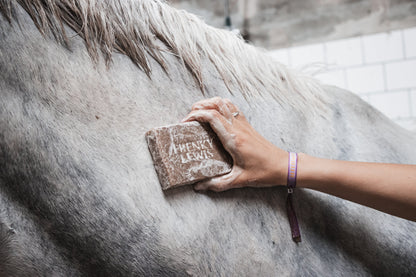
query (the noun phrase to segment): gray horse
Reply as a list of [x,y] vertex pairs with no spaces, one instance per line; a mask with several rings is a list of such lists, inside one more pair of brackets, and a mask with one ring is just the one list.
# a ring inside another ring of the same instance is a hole
[[144,137],[145,132],[153,127],[179,122],[189,111],[191,104],[205,97],[219,96],[229,98],[238,105],[255,128],[268,139],[281,148],[327,158],[381,162],[416,163],[416,135],[404,130],[349,92],[323,85],[272,60],[262,51],[246,44],[233,34],[207,26],[194,16],[178,11],[159,1],[119,0],[100,1],[68,0],[47,1],[1,0],[0,5],[0,191],[0,276],[9,276],[288,276],[355,275],[414,276],[416,271],[416,223],[395,217],[322,193],[299,189],[294,194],[303,241],[297,244],[292,241],[285,209],[286,189],[282,187],[259,189],[244,188],[220,193],[196,193],[188,186],[165,192],[161,190]]

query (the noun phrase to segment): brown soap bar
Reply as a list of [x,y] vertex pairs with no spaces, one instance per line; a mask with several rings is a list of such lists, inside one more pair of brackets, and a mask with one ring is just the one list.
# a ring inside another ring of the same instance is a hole
[[153,159],[155,168],[157,173],[163,190],[174,187],[190,184],[207,178],[225,174],[231,171],[232,164],[232,160],[229,154],[225,150],[215,133],[208,124],[193,121],[185,123],[155,128],[146,133],[146,137],[149,149]]

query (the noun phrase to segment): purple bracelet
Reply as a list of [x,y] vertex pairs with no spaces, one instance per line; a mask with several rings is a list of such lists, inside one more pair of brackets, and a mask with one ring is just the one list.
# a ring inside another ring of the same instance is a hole
[[287,199],[286,205],[288,217],[291,229],[292,239],[296,242],[300,242],[301,238],[300,231],[297,219],[296,214],[293,207],[292,199],[293,191],[296,186],[297,169],[297,165],[298,157],[297,153],[289,152],[288,170],[287,183],[288,194]]

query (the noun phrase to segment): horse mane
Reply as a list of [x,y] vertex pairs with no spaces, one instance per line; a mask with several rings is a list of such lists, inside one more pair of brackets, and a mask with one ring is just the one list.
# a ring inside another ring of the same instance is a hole
[[[245,97],[266,92],[270,94],[282,104],[296,101],[298,106],[310,106],[311,100],[322,100],[321,85],[312,78],[295,74],[283,65],[275,61],[262,50],[246,43],[238,36],[228,31],[214,28],[207,25],[197,17],[184,11],[175,9],[160,0],[110,0],[106,1],[86,0],[1,0],[0,5],[0,11],[10,23],[15,16],[15,3],[19,4],[29,15],[40,32],[46,36],[52,35],[58,43],[69,47],[69,42],[64,25],[65,23],[84,39],[89,55],[97,62],[102,54],[107,65],[111,64],[112,54],[115,50],[126,55],[150,77],[152,70],[149,60],[151,56],[168,74],[169,70],[164,54],[169,53],[177,57],[191,73],[202,90],[204,90],[204,80],[202,72],[202,63],[204,59],[209,60],[215,67],[231,93],[235,89],[240,90]],[[300,96],[293,100],[294,95]]]

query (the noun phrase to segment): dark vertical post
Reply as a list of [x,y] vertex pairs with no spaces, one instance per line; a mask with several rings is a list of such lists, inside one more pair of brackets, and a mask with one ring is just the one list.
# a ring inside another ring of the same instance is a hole
[[225,0],[225,8],[224,6],[225,14],[225,26],[229,29],[231,30],[232,23],[231,22],[230,11],[229,4],[229,0]]
[[248,13],[247,8],[248,10],[248,0],[244,0],[243,5],[243,24],[241,34],[243,39],[247,42],[250,40],[249,25],[249,19],[247,13]]

